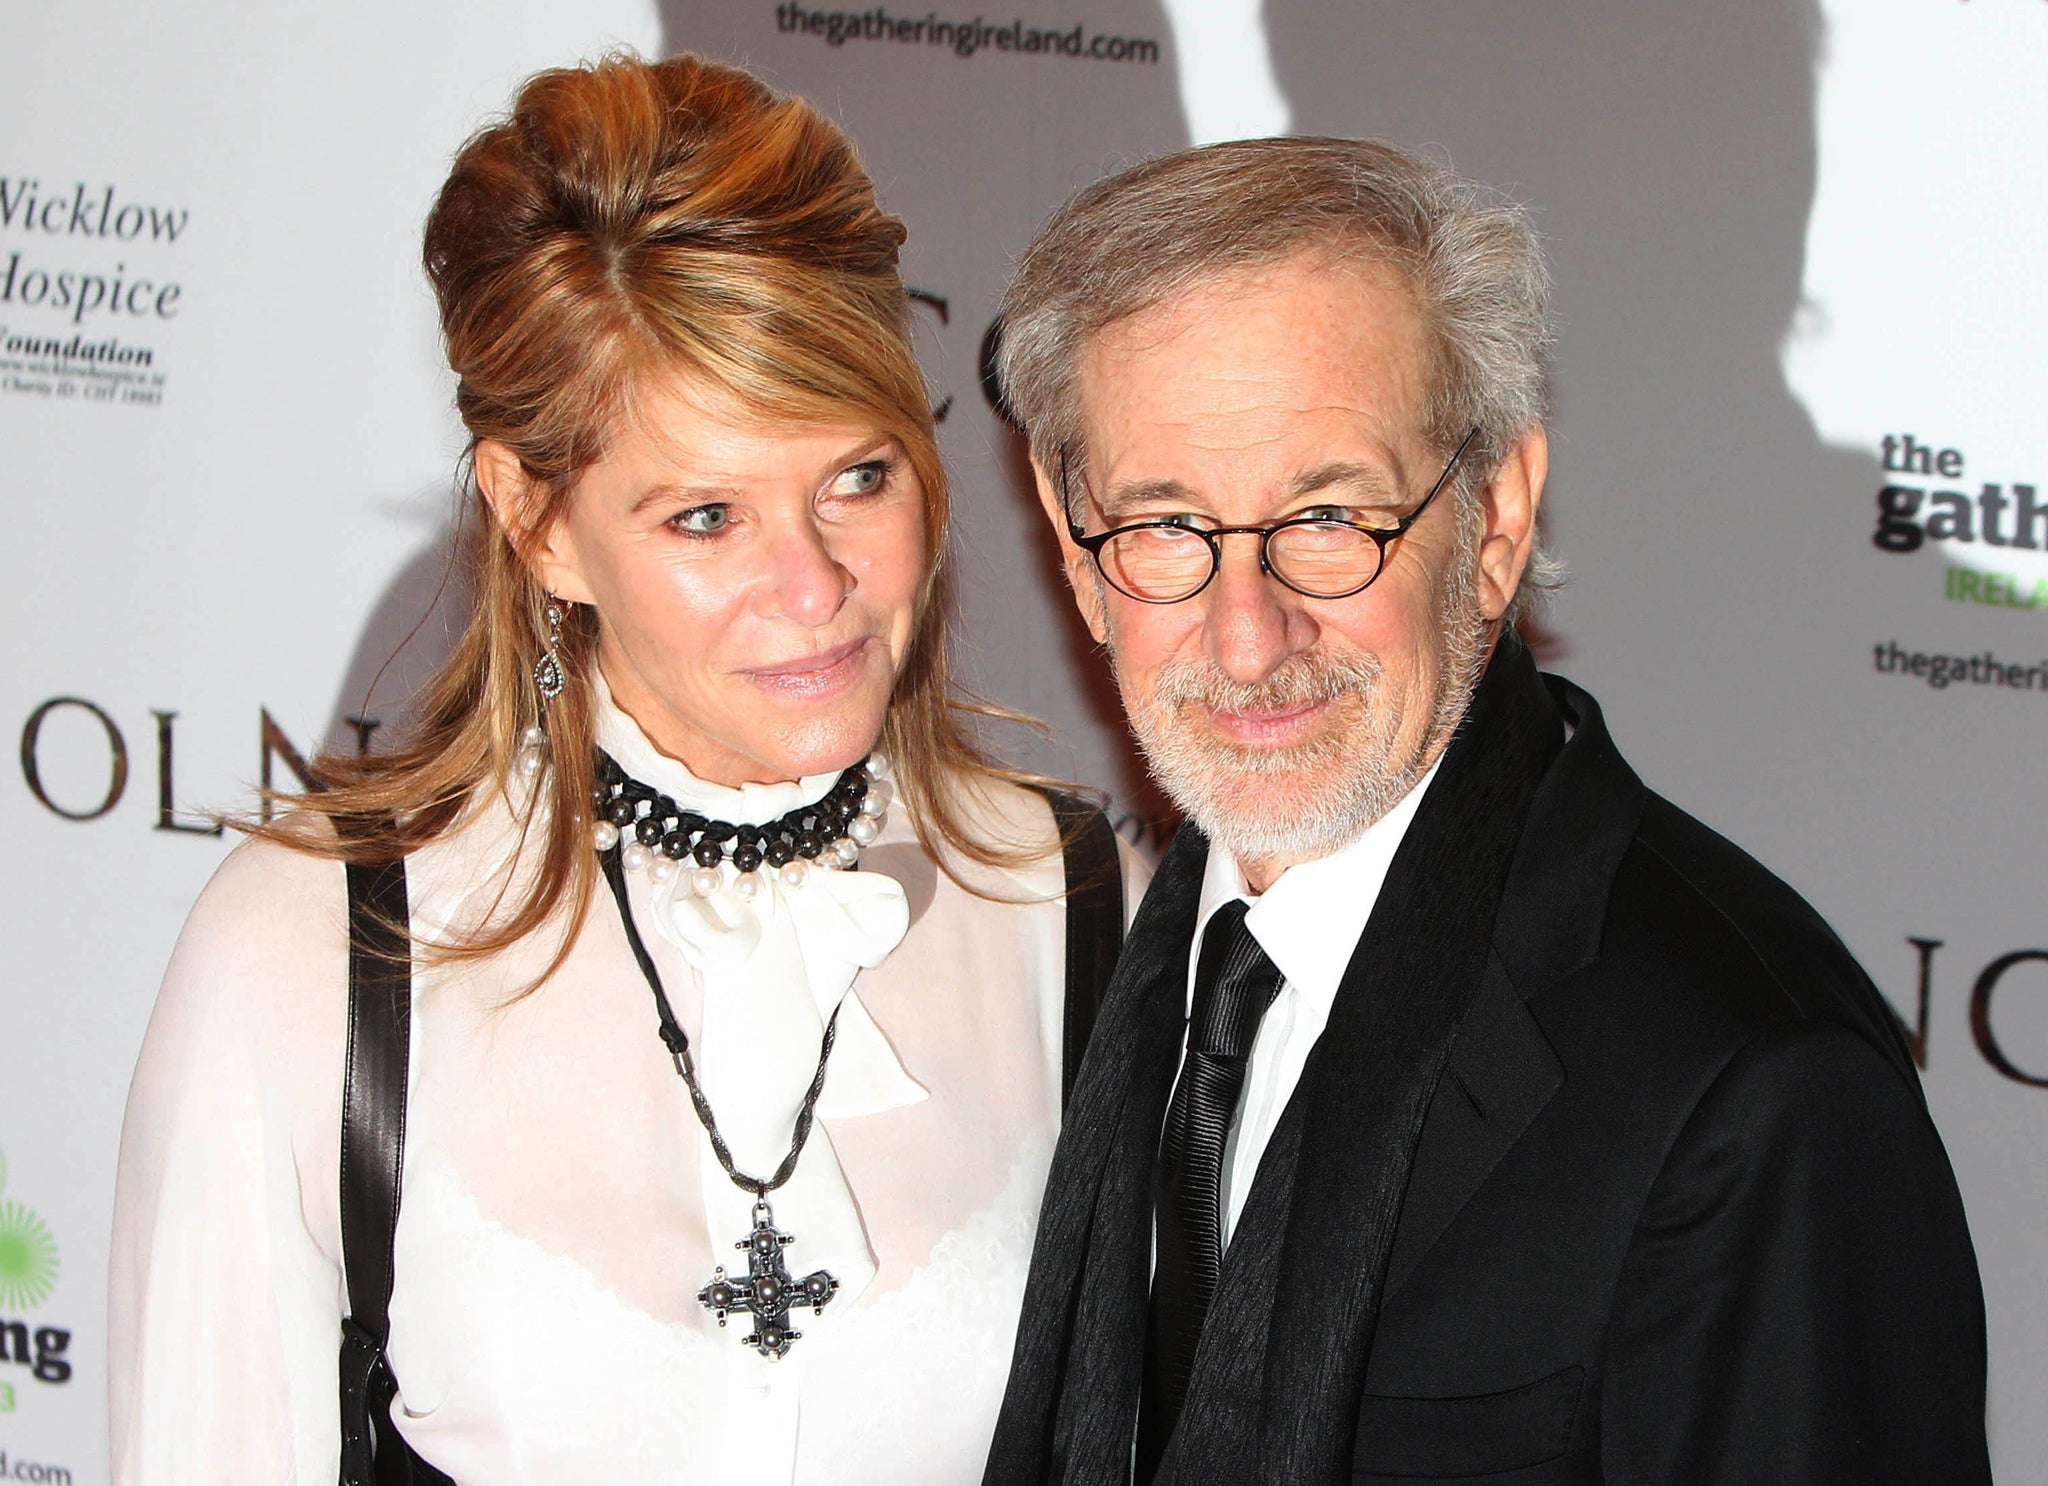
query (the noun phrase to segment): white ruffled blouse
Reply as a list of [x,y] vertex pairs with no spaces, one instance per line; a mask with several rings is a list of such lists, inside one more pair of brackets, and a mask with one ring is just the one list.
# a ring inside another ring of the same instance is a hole
[[[1003,785],[976,797],[983,830],[1043,848],[1025,869],[959,868],[1006,903],[969,894],[929,859],[897,807],[854,873],[819,872],[795,888],[771,882],[752,899],[628,873],[632,907],[738,1165],[765,1176],[779,1163],[833,1008],[839,1028],[814,1131],[790,1182],[770,1197],[793,1274],[824,1268],[841,1282],[823,1314],[791,1313],[802,1338],[777,1362],[744,1345],[744,1313],[721,1328],[695,1298],[719,1264],[741,1274],[753,1200],[721,1171],[658,1032],[652,996],[602,888],[563,967],[535,993],[515,999],[553,947],[544,934],[485,962],[417,972],[407,1135],[391,1317],[398,1427],[419,1453],[464,1486],[664,1482],[757,1486],[949,1486],[978,1479],[1007,1370],[1042,1183],[1058,1123],[1064,944],[1061,864],[1041,798]],[[255,842],[231,854],[193,910],[152,1015],[124,1123],[111,1272],[113,1455],[118,1483],[332,1483],[339,1455],[336,1362],[343,1309],[336,1180],[347,966],[343,875],[338,865]],[[415,936],[433,938],[485,914],[517,867],[516,814],[502,801],[407,863]],[[696,780],[607,706],[600,737],[629,773],[710,817],[758,823],[823,795],[830,777],[730,790]]]

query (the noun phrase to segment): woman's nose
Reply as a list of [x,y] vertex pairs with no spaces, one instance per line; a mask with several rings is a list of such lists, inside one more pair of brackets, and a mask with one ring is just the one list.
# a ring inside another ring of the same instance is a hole
[[856,583],[853,572],[835,556],[823,532],[812,521],[795,522],[769,552],[771,589],[780,616],[808,627],[822,626],[835,616]]

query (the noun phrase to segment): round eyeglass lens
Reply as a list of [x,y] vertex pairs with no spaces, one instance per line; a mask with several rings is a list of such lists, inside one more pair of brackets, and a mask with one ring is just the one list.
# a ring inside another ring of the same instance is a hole
[[1311,596],[1342,597],[1363,589],[1376,578],[1382,559],[1382,548],[1374,538],[1359,528],[1339,522],[1308,521],[1281,526],[1270,533],[1266,546],[1267,562],[1285,583]]
[[1118,533],[1107,542],[1101,552],[1102,568],[1113,585],[1132,597],[1154,601],[1171,600],[1193,595],[1210,579],[1214,558],[1207,538],[1189,528],[1160,525],[1140,527]]

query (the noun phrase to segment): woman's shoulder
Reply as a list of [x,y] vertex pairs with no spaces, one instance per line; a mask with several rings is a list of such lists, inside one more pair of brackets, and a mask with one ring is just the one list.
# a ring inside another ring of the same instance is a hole
[[274,837],[256,837],[242,842],[223,860],[195,902],[178,939],[159,998],[159,1016],[167,1009],[247,1019],[253,1006],[304,1007],[304,997],[340,993],[346,971],[347,937],[345,871],[340,861],[311,850],[298,849]]
[[[347,866],[334,850],[334,825],[316,812],[300,811],[281,818],[277,826],[242,842],[224,859],[196,901],[179,942],[177,957],[194,959],[217,968],[244,966],[270,973],[288,963],[312,963],[347,956],[349,911]],[[492,798],[470,809],[441,835],[407,852],[405,872],[411,915],[436,921],[449,915],[479,884],[488,884],[507,869],[523,840],[517,819],[503,802]]]
[[275,835],[254,836],[238,844],[221,862],[195,902],[185,936],[225,949],[237,945],[306,947],[311,941],[339,940],[345,932],[345,867],[324,848],[331,839],[331,828],[324,823],[294,824],[291,829],[302,832],[308,844],[302,849]]

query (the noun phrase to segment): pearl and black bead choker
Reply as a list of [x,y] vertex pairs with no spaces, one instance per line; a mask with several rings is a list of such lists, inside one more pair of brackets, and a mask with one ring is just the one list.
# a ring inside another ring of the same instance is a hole
[[737,824],[713,819],[679,805],[673,798],[626,774],[616,761],[600,750],[592,844],[601,853],[621,844],[621,864],[630,871],[646,870],[656,883],[666,883],[689,864],[689,889],[706,898],[729,886],[744,899],[759,893],[762,870],[772,870],[785,888],[799,888],[813,870],[848,869],[856,866],[861,849],[878,838],[893,794],[886,763],[878,754],[843,771],[823,797],[763,824]]

